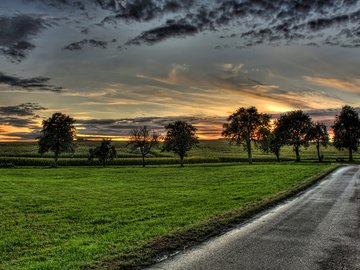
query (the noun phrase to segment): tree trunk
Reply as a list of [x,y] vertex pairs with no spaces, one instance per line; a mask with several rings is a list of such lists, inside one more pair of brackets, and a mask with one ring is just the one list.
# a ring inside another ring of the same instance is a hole
[[142,167],[145,167],[145,157],[146,156],[142,155]]
[[184,156],[180,156],[180,166],[183,167],[184,167]]
[[351,147],[349,147],[349,162],[353,162],[353,151]]
[[320,145],[318,142],[316,146],[317,150],[317,154],[319,162],[322,162],[322,159],[320,155]]
[[300,159],[299,146],[295,146],[296,160],[296,162],[300,162]]
[[248,158],[249,164],[252,164],[252,153],[251,144],[251,140],[247,140],[247,146]]
[[59,153],[55,152],[54,159],[55,165],[57,165],[58,161]]
[[277,161],[278,162],[280,162],[280,154],[278,153],[274,154],[276,155]]

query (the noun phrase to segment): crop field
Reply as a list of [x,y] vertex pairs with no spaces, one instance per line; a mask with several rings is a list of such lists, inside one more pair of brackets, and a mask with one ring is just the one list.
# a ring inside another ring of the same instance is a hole
[[[85,167],[49,168],[24,168],[0,169],[0,269],[7,270],[16,269],[112,269],[148,263],[157,251],[150,247],[159,247],[164,236],[181,235],[192,232],[196,235],[192,238],[198,239],[199,232],[213,231],[214,218],[217,224],[225,224],[256,206],[276,199],[308,183],[315,178],[334,168],[331,164],[304,163],[297,163],[242,165],[232,163],[216,164],[189,165],[181,169],[174,165],[152,166],[145,168],[123,166],[104,168]],[[172,241],[166,241],[167,245],[173,245]]]
[[[210,141],[202,141],[194,148],[190,151],[188,156],[184,161],[188,163],[205,163],[228,162],[247,161],[247,154],[242,146],[235,145],[231,145],[225,140],[212,140]],[[0,143],[0,163],[13,163],[20,166],[28,165],[37,166],[46,166],[51,165],[51,153],[47,153],[43,157],[38,154],[38,146],[36,142],[17,142],[15,143]],[[59,164],[64,166],[67,165],[73,166],[84,165],[92,165],[87,159],[90,148],[95,148],[100,142],[88,141],[83,142],[76,142],[76,149],[75,153],[62,153]],[[114,142],[117,150],[118,158],[114,160],[113,165],[137,165],[141,164],[140,153],[130,151],[130,148],[126,147],[127,142]],[[147,159],[148,164],[158,165],[161,164],[174,164],[178,162],[178,158],[174,154],[167,152],[161,152],[161,145],[152,151]],[[340,159],[347,160],[348,156],[347,151],[339,151],[332,146],[325,148],[321,147],[321,151],[324,156],[324,161],[333,162]],[[317,161],[316,148],[314,144],[307,148],[302,148],[301,153],[302,160],[309,161]],[[253,154],[255,162],[272,162],[276,160],[274,155],[264,153],[254,147]],[[295,159],[295,155],[291,147],[286,146],[282,148],[280,157],[284,161],[291,161]],[[355,152],[354,157],[355,161],[360,161],[360,154]]]

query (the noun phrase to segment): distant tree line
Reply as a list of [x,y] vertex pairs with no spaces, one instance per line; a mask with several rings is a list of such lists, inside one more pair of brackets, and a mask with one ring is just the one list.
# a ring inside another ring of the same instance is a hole
[[[187,154],[198,142],[198,138],[196,134],[196,128],[192,125],[184,121],[175,121],[165,126],[166,136],[162,137],[145,126],[136,128],[131,131],[130,138],[128,145],[133,151],[137,151],[141,154],[143,167],[145,167],[145,157],[150,153],[153,148],[159,144],[160,140],[163,140],[163,145],[161,151],[173,152],[179,156],[181,168],[184,166],[184,159]],[[54,165],[57,166],[58,157],[63,152],[75,152],[75,120],[69,116],[61,113],[55,113],[48,119],[43,121],[43,126],[41,131],[41,135],[38,139],[39,149],[39,153],[43,154],[50,151],[54,153]],[[96,158],[104,167],[117,156],[116,148],[112,143],[111,139],[104,138],[101,142],[99,146],[94,149],[89,149],[89,160],[91,161]]]
[[[256,147],[265,153],[273,153],[279,162],[282,147],[286,145],[292,146],[297,162],[300,162],[300,150],[309,146],[311,141],[316,144],[318,162],[324,161],[320,150],[321,146],[326,148],[330,141],[327,127],[324,123],[314,122],[309,115],[300,110],[291,111],[281,115],[271,123],[271,115],[263,113],[259,113],[256,107],[241,107],[227,118],[227,122],[223,126],[222,136],[228,139],[232,143],[243,146],[247,153],[249,163],[253,163],[252,146]],[[190,123],[183,121],[175,121],[165,126],[166,135],[161,136],[145,126],[136,128],[131,131],[128,145],[132,151],[138,151],[142,159],[142,167],[146,166],[145,157],[162,141],[161,151],[172,152],[179,156],[180,166],[184,167],[184,160],[190,150],[199,142],[196,133],[197,129]],[[75,152],[75,120],[69,116],[61,113],[55,113],[48,119],[43,121],[43,126],[38,141],[40,154],[50,151],[54,153],[54,160],[56,166],[60,153],[65,152]],[[358,150],[360,139],[360,120],[359,115],[353,107],[346,105],[341,110],[332,126],[333,132],[333,145],[339,150],[349,150],[349,161],[353,162],[353,152]],[[99,146],[94,149],[89,149],[89,161],[97,158],[104,167],[117,156],[115,147],[110,139],[103,139]]]
[[[280,161],[280,156],[281,148],[286,145],[292,146],[296,156],[296,161],[300,162],[300,151],[301,147],[307,148],[312,141],[316,144],[317,154],[320,163],[323,159],[320,150],[320,146],[327,147],[330,141],[327,126],[323,123],[313,122],[309,115],[300,110],[291,111],[281,115],[278,119],[275,119],[273,125],[270,125],[270,115],[259,113],[255,107],[244,108],[242,107],[227,118],[228,123],[224,124],[223,136],[230,139],[230,141],[243,146],[247,150],[249,163],[252,163],[252,143],[262,151],[268,153],[272,153],[276,155],[278,161]],[[358,150],[360,138],[360,121],[359,116],[355,109],[347,105],[342,108],[340,115],[336,115],[335,121],[332,127],[334,135],[333,144],[338,150],[348,149],[349,153],[349,161],[353,162],[353,152]]]

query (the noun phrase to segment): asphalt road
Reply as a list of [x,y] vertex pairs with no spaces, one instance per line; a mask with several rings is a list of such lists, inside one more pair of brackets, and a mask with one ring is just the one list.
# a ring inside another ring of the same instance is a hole
[[283,269],[289,270],[298,269],[326,269],[347,270],[360,269],[360,166],[353,166],[341,167],[315,186],[301,195],[287,202],[256,217],[247,223],[225,234],[210,240],[149,268],[153,270],[201,270],[270,269],[278,270]]

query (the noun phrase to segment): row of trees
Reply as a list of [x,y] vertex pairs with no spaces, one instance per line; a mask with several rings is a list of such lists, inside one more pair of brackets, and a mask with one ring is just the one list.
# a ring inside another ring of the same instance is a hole
[[[154,132],[145,126],[133,129],[130,138],[128,145],[134,151],[139,151],[141,155],[143,168],[145,165],[145,158],[160,141],[163,140],[162,151],[171,151],[178,155],[180,159],[180,163],[183,168],[184,164],[184,159],[187,153],[194,145],[198,143],[198,138],[196,135],[196,128],[189,123],[182,121],[176,121],[165,126],[166,136],[163,138],[158,134]],[[69,116],[61,113],[55,113],[48,119],[43,121],[43,127],[41,131],[41,135],[38,139],[39,149],[39,153],[43,154],[50,151],[54,153],[55,164],[57,164],[59,156],[62,152],[75,152],[74,144],[75,134],[75,120]],[[103,139],[99,146],[93,149],[89,149],[89,160],[98,159],[104,167],[110,161],[117,157],[117,153],[115,147],[112,143],[111,139]]]
[[[329,135],[325,123],[313,122],[309,115],[300,110],[293,111],[283,114],[271,124],[271,116],[264,113],[259,113],[256,107],[241,108],[228,117],[227,121],[224,125],[222,135],[232,143],[242,145],[247,152],[249,163],[252,164],[252,149],[253,145],[266,153],[273,153],[280,162],[281,148],[286,145],[292,146],[296,156],[296,161],[300,162],[300,147],[308,147],[311,141],[316,144],[318,160],[322,161],[323,157],[320,152],[320,146],[326,147],[329,143]],[[132,130],[128,146],[141,153],[143,166],[145,166],[145,158],[158,143],[163,140],[162,151],[171,151],[179,156],[181,166],[184,166],[184,158],[194,145],[198,144],[198,138],[196,134],[196,127],[184,121],[176,121],[164,126],[167,134],[163,137],[144,126]],[[43,121],[42,134],[39,138],[39,153],[54,152],[55,164],[61,152],[74,152],[75,124],[75,119],[61,113],[55,113],[47,120]],[[338,116],[337,114],[333,127],[334,136],[333,145],[340,150],[348,149],[349,153],[349,161],[353,161],[353,152],[358,150],[360,138],[360,121],[359,116],[355,109],[349,106],[344,106]],[[98,147],[89,150],[89,159],[98,158],[104,166],[110,160],[116,157],[116,150],[109,139],[104,139]]]
[[[162,151],[171,151],[178,155],[180,159],[180,164],[182,168],[184,165],[184,159],[188,151],[190,151],[193,146],[198,143],[198,139],[195,133],[196,129],[189,123],[182,121],[177,121],[168,124],[165,128],[166,132],[162,148]],[[132,151],[137,151],[141,154],[142,162],[142,166],[145,167],[145,159],[154,147],[158,145],[162,137],[145,126],[136,128],[131,131],[131,136],[128,144],[132,149]],[[92,160],[97,157],[104,167],[107,162],[113,160],[116,156],[116,152],[115,147],[111,144],[111,140],[107,139],[103,139],[100,146],[89,150],[90,153],[89,160]]]
[[222,134],[224,137],[229,138],[231,142],[242,145],[247,150],[249,163],[252,163],[252,146],[253,144],[264,152],[268,153],[272,153],[276,155],[278,161],[280,161],[280,150],[285,145],[291,145],[296,155],[296,161],[300,162],[300,148],[309,146],[310,141],[315,141],[317,146],[319,162],[322,160],[320,153],[320,145],[327,146],[329,139],[327,128],[323,123],[313,123],[309,115],[300,110],[292,111],[282,115],[274,121],[272,127],[270,124],[270,115],[259,113],[255,107],[241,108],[235,112],[227,119],[228,123],[224,124],[224,130]]
[[[255,107],[240,108],[227,119],[228,123],[224,124],[223,136],[230,139],[230,141],[244,146],[248,153],[248,157],[249,163],[252,163],[252,144],[261,149],[262,151],[275,154],[279,162],[280,160],[280,152],[282,147],[286,145],[292,146],[296,156],[296,161],[300,162],[300,147],[309,147],[310,141],[316,144],[318,160],[321,162],[323,158],[320,152],[320,146],[328,147],[329,141],[329,135],[325,123],[313,122],[309,115],[300,110],[293,111],[283,114],[270,125],[270,115],[259,113]],[[346,105],[342,109],[339,115],[336,116],[335,121],[332,127],[334,135],[333,144],[338,150],[348,149],[349,153],[349,161],[353,162],[353,152],[358,150],[360,138],[360,122],[359,115],[355,109]]]

